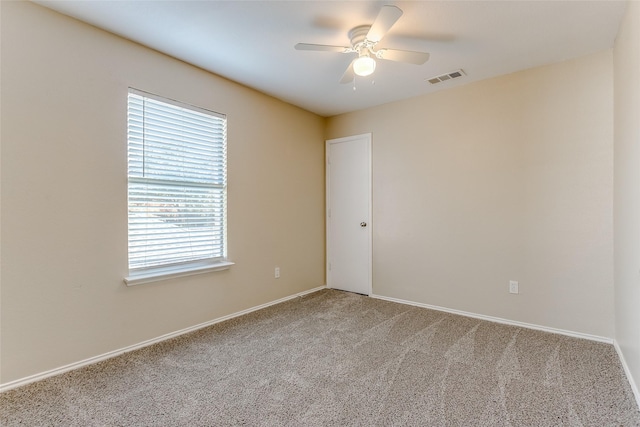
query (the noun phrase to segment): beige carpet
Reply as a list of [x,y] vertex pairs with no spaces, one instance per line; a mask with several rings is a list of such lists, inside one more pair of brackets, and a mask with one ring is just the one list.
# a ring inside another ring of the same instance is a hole
[[194,333],[0,395],[0,426],[450,426],[640,426],[640,414],[613,347],[609,345],[477,320],[331,290],[325,290],[195,332]]

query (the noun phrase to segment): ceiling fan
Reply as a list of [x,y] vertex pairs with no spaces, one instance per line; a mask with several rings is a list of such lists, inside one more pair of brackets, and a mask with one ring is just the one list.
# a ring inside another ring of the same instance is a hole
[[376,63],[375,59],[380,59],[422,65],[429,59],[429,53],[391,49],[376,49],[377,45],[400,17],[403,13],[400,8],[390,5],[384,5],[372,25],[360,25],[350,30],[349,35],[351,43],[350,47],[302,43],[295,44],[295,50],[324,51],[343,53],[355,53],[359,56],[351,62],[339,83],[349,83],[353,81],[356,75],[361,76],[368,76],[375,71]]

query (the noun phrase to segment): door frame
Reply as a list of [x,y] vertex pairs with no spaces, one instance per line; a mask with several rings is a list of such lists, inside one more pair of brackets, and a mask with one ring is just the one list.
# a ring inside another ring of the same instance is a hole
[[327,288],[332,288],[330,269],[331,231],[330,217],[331,205],[331,196],[330,149],[332,144],[342,143],[360,139],[366,138],[368,155],[367,161],[368,171],[368,217],[367,222],[368,246],[367,251],[368,265],[367,296],[373,295],[372,282],[373,282],[372,259],[373,218],[372,211],[373,202],[372,171],[372,133],[366,133],[339,138],[326,140],[325,143],[325,192],[326,198],[325,202],[326,256],[326,273]]

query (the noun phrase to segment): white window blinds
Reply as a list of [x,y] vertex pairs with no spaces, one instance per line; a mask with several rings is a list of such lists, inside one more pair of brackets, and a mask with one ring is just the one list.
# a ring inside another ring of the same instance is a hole
[[226,242],[226,117],[220,114],[161,98],[142,92],[130,89],[128,97],[128,249],[130,270],[146,269],[206,261],[216,262],[225,259]]

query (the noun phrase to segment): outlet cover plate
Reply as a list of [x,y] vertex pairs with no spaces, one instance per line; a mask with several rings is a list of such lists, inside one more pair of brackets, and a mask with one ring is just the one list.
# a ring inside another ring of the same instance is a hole
[[518,294],[519,292],[519,283],[516,281],[511,280],[513,281],[509,281],[509,292],[513,294]]

